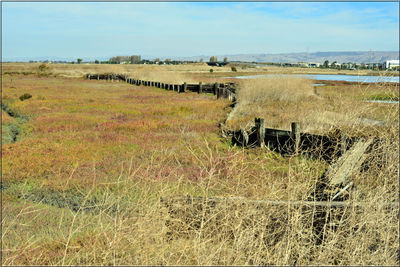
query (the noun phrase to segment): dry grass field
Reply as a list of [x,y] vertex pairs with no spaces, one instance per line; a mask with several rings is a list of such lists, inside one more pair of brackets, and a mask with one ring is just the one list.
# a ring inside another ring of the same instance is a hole
[[[366,85],[333,83],[318,87],[313,86],[311,81],[288,78],[279,78],[241,81],[237,105],[232,109],[228,100],[216,100],[214,95],[191,93],[178,93],[155,88],[130,85],[122,82],[112,82],[83,79],[86,73],[125,73],[133,77],[178,82],[221,81],[232,74],[230,67],[214,68],[213,74],[206,65],[160,66],[51,64],[44,74],[39,72],[37,64],[10,63],[2,65],[2,265],[327,265],[399,265],[399,206],[388,208],[380,203],[399,203],[398,171],[399,167],[399,106],[395,104],[369,103],[366,99],[398,99],[398,85]],[[316,190],[316,183],[328,165],[323,160],[294,156],[284,157],[267,149],[245,149],[231,146],[230,140],[219,136],[218,124],[222,122],[232,129],[248,127],[255,117],[265,117],[266,127],[288,129],[292,121],[299,121],[304,131],[328,133],[338,127],[350,134],[379,136],[387,142],[374,151],[368,168],[352,177],[354,185],[348,196],[352,201],[370,203],[361,209],[348,207],[321,230],[324,238],[320,241],[313,230],[313,211],[305,212],[290,205],[262,209],[245,204],[229,204],[209,213],[205,211],[195,214],[202,222],[194,229],[180,234],[190,222],[179,221],[180,228],[175,233],[167,223],[170,216],[159,200],[177,196],[218,197],[244,198],[250,200],[306,200],[310,193]],[[237,70],[241,74],[271,71],[267,69]],[[19,96],[30,93],[31,98],[21,101]]]

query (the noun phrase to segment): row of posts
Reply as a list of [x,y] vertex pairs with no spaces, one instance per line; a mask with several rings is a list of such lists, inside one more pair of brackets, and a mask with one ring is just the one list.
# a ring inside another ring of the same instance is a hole
[[[104,75],[92,75],[88,74],[86,79],[96,79],[98,80],[103,79],[108,80],[112,82],[115,80],[117,81],[122,80],[127,82],[127,83],[139,86],[140,85],[149,86],[166,89],[167,90],[171,90],[176,91],[180,93],[187,91],[188,85],[185,81],[182,85],[168,84],[159,82],[139,80],[120,75],[112,75],[108,74]],[[222,98],[227,98],[232,101],[234,100],[235,96],[233,92],[224,87],[221,87],[219,83],[213,83],[213,94],[217,96],[217,99]],[[202,82],[199,82],[198,87],[198,92],[199,94],[203,93],[203,86]]]

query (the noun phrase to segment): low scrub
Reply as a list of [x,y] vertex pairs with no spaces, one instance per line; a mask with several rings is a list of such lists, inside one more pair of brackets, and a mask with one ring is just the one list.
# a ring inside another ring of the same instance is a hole
[[22,95],[18,98],[22,101],[24,101],[24,100],[32,98],[32,95],[28,93],[26,93]]

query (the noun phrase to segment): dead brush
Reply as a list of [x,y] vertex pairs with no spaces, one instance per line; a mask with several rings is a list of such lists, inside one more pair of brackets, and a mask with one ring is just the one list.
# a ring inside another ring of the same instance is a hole
[[[225,252],[225,260],[223,264],[262,264],[341,265],[386,265],[399,264],[398,253],[399,247],[396,241],[399,237],[398,224],[398,189],[397,177],[398,159],[393,158],[386,164],[369,160],[369,169],[352,175],[354,183],[353,188],[348,188],[342,200],[349,201],[350,205],[342,207],[316,207],[288,202],[284,204],[272,201],[269,195],[265,195],[266,201],[234,197],[214,197],[206,193],[197,197],[170,198],[164,201],[168,211],[167,228],[167,241],[173,244],[183,239],[194,245],[206,244],[210,247],[219,248]],[[288,173],[289,185],[287,189],[288,199],[296,200],[293,190],[296,186],[295,173]],[[310,176],[308,183],[310,192],[317,189]],[[326,192],[329,199],[338,191]],[[371,150],[367,156],[372,158],[377,150]],[[222,262],[209,259],[212,264],[222,264]],[[214,177],[212,187],[217,186]],[[208,187],[208,192],[213,192],[212,188]],[[304,194],[299,200],[308,196]],[[228,248],[231,253],[226,254]]]
[[[295,203],[299,200],[306,200],[307,192],[314,191],[319,172],[307,161],[294,157],[290,158],[286,175],[278,180],[264,165],[274,160],[276,153],[260,150],[252,152],[232,148],[230,156],[224,158],[208,144],[188,147],[188,152],[198,164],[198,182],[189,182],[179,176],[178,170],[161,182],[154,180],[155,173],[149,165],[131,161],[121,165],[121,175],[111,183],[96,185],[104,187],[97,203],[95,213],[85,212],[85,206],[92,197],[95,191],[89,190],[78,211],[29,208],[29,201],[21,206],[21,212],[12,221],[10,206],[3,207],[3,248],[11,248],[9,241],[22,233],[18,230],[29,225],[42,224],[43,231],[36,231],[16,249],[3,250],[3,265],[30,264],[71,265],[75,264],[94,265],[104,264],[123,265],[251,265],[398,265],[398,244],[398,206],[386,205],[398,201],[398,159],[389,157],[385,165],[373,160],[367,170],[353,176],[354,186],[347,194],[347,200],[353,203],[362,202],[363,206],[350,205],[346,207],[326,210]],[[150,156],[153,164],[161,170],[176,160],[172,150],[155,151]],[[279,196],[285,200],[292,200],[284,205],[263,200],[277,200]],[[385,144],[389,150],[399,143],[394,140]],[[50,215],[37,222],[40,212],[46,212]],[[262,172],[253,172],[256,167],[265,168]],[[43,243],[46,238],[57,244]],[[265,163],[260,165],[259,158],[264,158]],[[321,225],[316,233],[315,224]],[[166,201],[159,203],[160,197]],[[285,186],[279,187],[283,181]]]

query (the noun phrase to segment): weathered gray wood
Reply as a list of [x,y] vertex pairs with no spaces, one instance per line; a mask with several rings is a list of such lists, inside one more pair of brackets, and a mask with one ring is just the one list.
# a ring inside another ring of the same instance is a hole
[[241,133],[243,137],[243,146],[247,146],[249,142],[249,136],[246,130],[244,129],[240,129]]
[[213,93],[215,96],[216,94],[218,99],[219,98],[218,95],[217,96],[218,92],[218,83],[214,83],[213,89]]
[[345,133],[341,131],[340,134],[340,145],[341,153],[344,154],[346,150],[347,146],[346,138],[346,134]]
[[265,147],[265,122],[263,118],[255,118],[255,125],[257,133],[257,145],[261,147]]
[[298,122],[292,122],[291,125],[291,138],[292,138],[294,142],[294,146],[293,151],[294,149],[294,154],[296,154],[297,155],[299,151],[300,137],[300,123]]
[[372,142],[373,140],[372,138],[367,140],[360,139],[333,164],[329,166],[326,175],[331,186],[336,186],[348,183],[351,175],[358,171],[361,165],[365,160],[364,153]]
[[202,92],[202,86],[203,88],[202,82],[199,82],[199,86],[198,93],[201,94]]
[[186,92],[187,90],[187,84],[188,83],[184,82],[181,88],[180,92]]
[[215,83],[214,86],[214,93],[215,91],[214,95],[217,95],[217,99],[219,99],[221,96],[220,88],[218,83]]

